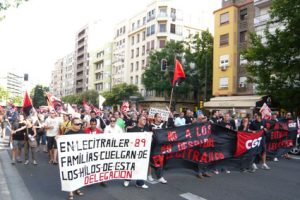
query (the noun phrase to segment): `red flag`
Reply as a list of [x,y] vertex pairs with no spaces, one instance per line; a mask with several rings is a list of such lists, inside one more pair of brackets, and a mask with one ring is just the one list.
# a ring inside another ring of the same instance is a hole
[[179,83],[185,79],[185,75],[184,71],[180,62],[176,59],[174,74],[173,81],[173,85],[174,87],[176,83]]
[[46,93],[47,97],[47,101],[49,108],[49,109],[53,110],[54,109],[56,111],[58,111],[62,109],[62,106],[63,104],[61,100],[50,93],[48,92]]
[[87,104],[85,98],[83,101],[83,106],[85,110],[85,111],[90,112],[91,111],[91,107]]
[[30,114],[30,112],[33,107],[32,103],[28,94],[26,90],[25,94],[22,109],[23,107],[23,113],[27,116],[31,115]]

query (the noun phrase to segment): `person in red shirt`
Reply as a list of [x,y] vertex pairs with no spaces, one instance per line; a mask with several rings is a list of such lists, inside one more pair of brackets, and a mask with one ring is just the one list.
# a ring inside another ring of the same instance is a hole
[[85,128],[84,131],[86,134],[100,134],[104,132],[100,129],[95,126],[97,126],[97,122],[96,118],[92,118],[90,121],[90,127]]

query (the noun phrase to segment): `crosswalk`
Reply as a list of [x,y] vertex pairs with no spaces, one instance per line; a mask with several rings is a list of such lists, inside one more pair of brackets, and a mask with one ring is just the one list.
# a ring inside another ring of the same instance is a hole
[[6,150],[10,148],[9,143],[9,136],[5,136],[4,138],[0,138],[0,151]]

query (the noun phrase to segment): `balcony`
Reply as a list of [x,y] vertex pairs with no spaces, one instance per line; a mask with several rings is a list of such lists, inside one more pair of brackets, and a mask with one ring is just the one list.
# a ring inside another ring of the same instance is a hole
[[254,0],[254,6],[257,7],[266,7],[270,5],[271,5],[271,0]]
[[265,25],[270,19],[270,14],[268,13],[258,16],[257,15],[254,19],[254,27]]
[[156,19],[158,20],[156,21],[167,21],[168,20],[168,16],[167,13],[160,13],[158,14]]

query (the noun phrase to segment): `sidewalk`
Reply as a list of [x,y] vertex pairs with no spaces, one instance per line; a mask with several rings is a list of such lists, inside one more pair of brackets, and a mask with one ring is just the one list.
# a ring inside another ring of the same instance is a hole
[[3,200],[29,200],[33,199],[17,170],[11,163],[11,159],[8,151],[1,151],[0,154],[0,199]]

